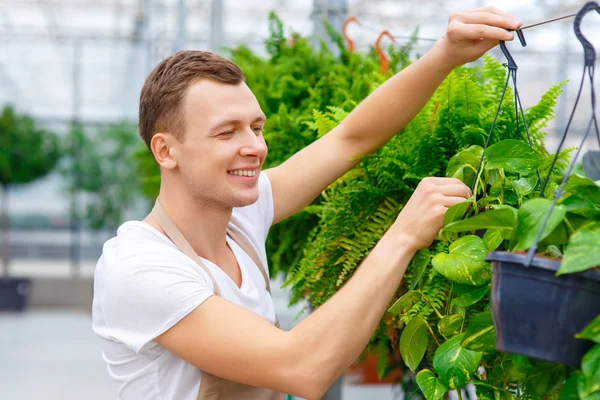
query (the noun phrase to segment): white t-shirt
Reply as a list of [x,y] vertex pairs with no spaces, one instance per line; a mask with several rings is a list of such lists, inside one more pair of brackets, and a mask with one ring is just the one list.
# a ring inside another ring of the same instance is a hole
[[[118,397],[128,400],[196,400],[202,372],[152,341],[174,325],[215,293],[210,278],[203,269],[181,251],[165,236],[142,221],[129,221],[120,226],[115,237],[106,242],[95,270],[93,307],[93,330],[101,339],[102,355],[108,366],[109,375],[120,384]],[[275,323],[276,318],[272,299],[266,288],[264,278],[256,264],[230,237],[226,238],[235,255],[242,273],[241,289],[215,264],[203,259],[218,285],[222,297],[238,304]],[[259,176],[259,200],[252,205],[233,209],[230,226],[241,234],[255,248],[266,269],[265,240],[273,219],[273,201],[270,183],[264,173]]]

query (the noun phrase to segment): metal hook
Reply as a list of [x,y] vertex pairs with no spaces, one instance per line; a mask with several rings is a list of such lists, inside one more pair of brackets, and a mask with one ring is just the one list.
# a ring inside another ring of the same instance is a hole
[[395,44],[395,38],[388,32],[390,31],[385,30],[379,35],[374,46],[375,50],[379,57],[380,61],[380,71],[382,75],[387,75],[389,67],[389,62],[385,54],[381,48],[380,43],[383,37],[388,36]]
[[[506,64],[509,70],[517,70],[517,66],[513,58],[508,50],[506,46],[506,42],[504,41],[500,41],[499,45],[503,53],[507,60],[507,64]],[[523,48],[527,46],[527,44],[525,40],[523,32],[520,29],[516,31],[517,36]]]
[[356,17],[352,16],[348,18],[347,18],[344,23],[342,29],[342,35],[345,40],[346,41],[349,52],[352,53],[354,52],[354,41],[349,37],[347,33],[347,29],[348,25],[352,22],[354,22],[360,25],[360,23]]
[[583,45],[584,51],[585,66],[593,67],[595,63],[596,58],[596,54],[595,50],[593,46],[584,36],[581,31],[581,23],[585,15],[592,10],[596,10],[600,15],[600,5],[596,2],[587,2],[577,14],[575,19],[574,26],[575,35],[581,43]]

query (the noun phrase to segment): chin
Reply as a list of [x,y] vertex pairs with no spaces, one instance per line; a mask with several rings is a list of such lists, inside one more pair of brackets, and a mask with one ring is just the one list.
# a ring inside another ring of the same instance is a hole
[[243,207],[248,206],[257,202],[259,197],[258,193],[254,194],[256,195],[248,196],[241,196],[234,199],[233,200],[233,207]]

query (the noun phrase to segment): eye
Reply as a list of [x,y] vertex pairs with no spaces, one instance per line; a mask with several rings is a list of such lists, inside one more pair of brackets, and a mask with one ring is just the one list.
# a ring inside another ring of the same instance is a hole
[[261,126],[257,126],[253,128],[254,132],[257,134],[261,134],[263,131],[263,127]]
[[233,135],[234,131],[226,131],[221,133],[217,136],[223,137],[224,136],[229,136]]

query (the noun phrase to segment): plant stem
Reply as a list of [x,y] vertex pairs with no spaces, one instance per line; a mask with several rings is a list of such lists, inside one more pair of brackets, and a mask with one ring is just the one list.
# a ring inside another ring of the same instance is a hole
[[[476,180],[475,187],[473,192],[474,198],[474,205],[475,209],[477,208],[477,204],[476,200],[478,189],[479,184],[481,183],[483,197],[485,197],[485,186],[481,181],[481,176],[483,172],[484,168],[483,165],[482,165],[478,175],[476,176]],[[477,211],[476,209],[476,213],[477,215]]]
[[502,169],[500,169],[501,181],[501,191],[500,200],[501,204],[504,204],[504,195],[505,183],[505,179],[504,170]]
[[438,317],[438,318],[442,319],[443,317],[439,312],[433,305],[425,295],[421,291],[421,294],[423,298],[431,307],[434,311]]
[[453,289],[454,283],[452,283],[449,294],[448,295],[448,301],[447,301],[445,313],[448,314],[449,312],[451,302],[450,300],[452,296],[453,292]]
[[456,389],[457,394],[458,398],[458,400],[462,400],[462,395],[460,387],[459,389]]
[[565,223],[571,234],[572,234],[576,231],[575,230],[571,224],[566,217],[563,219]]
[[424,321],[430,332],[434,340],[438,346],[439,348],[441,345],[437,339],[436,336],[428,322],[425,319]]

